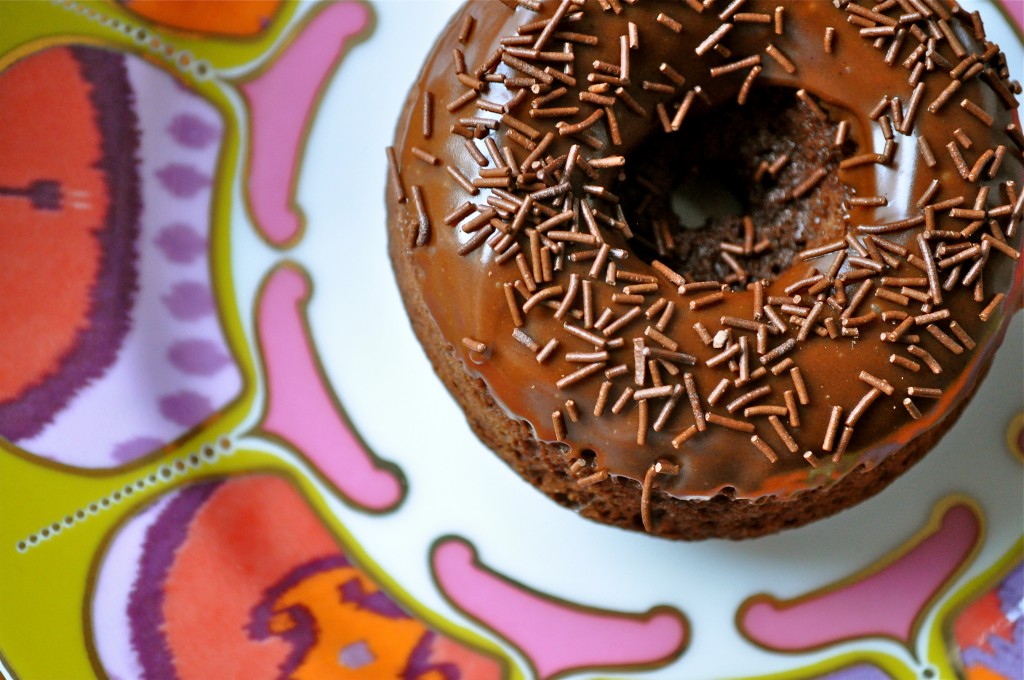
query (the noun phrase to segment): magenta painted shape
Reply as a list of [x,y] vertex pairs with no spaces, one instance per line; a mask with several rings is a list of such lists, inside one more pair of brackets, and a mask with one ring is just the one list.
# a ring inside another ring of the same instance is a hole
[[937,530],[921,539],[903,555],[881,570],[840,588],[794,603],[757,598],[740,614],[739,623],[744,633],[756,643],[775,650],[800,651],[861,637],[888,636],[910,644],[914,624],[929,600],[940,590],[968,557],[980,538],[980,521],[973,509],[964,504],[956,504],[945,511]]
[[380,465],[363,447],[337,409],[332,395],[318,367],[318,363],[303,315],[310,291],[308,279],[294,266],[284,265],[275,270],[266,284],[258,303],[256,325],[266,368],[267,407],[261,429],[286,441],[306,456],[314,466],[351,501],[369,510],[381,511],[394,507],[402,498],[403,486],[396,474]]
[[266,238],[277,246],[296,238],[301,227],[301,219],[294,206],[294,191],[303,144],[302,137],[309,124],[320,91],[338,60],[349,46],[350,38],[369,26],[370,11],[360,2],[338,2],[321,10],[269,66],[251,80],[241,83],[240,88],[249,105],[252,129],[249,174],[246,180],[248,193],[256,223]]
[[641,615],[635,615],[593,609],[543,596],[511,582],[479,564],[474,549],[462,539],[448,538],[437,545],[432,556],[433,571],[443,592],[454,605],[516,646],[530,660],[539,678],[547,678],[570,669],[648,666],[664,663],[678,655],[686,644],[688,633],[685,618],[677,611],[662,606]]

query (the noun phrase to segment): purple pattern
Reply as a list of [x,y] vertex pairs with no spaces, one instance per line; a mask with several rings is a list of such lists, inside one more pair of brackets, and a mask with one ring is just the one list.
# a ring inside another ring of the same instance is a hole
[[252,640],[261,641],[276,637],[282,638],[291,645],[291,650],[279,667],[279,678],[289,678],[315,643],[317,631],[315,620],[305,608],[299,605],[294,605],[284,610],[289,616],[294,624],[290,629],[279,633],[271,632],[270,625],[271,618],[283,612],[275,611],[274,604],[282,595],[299,583],[318,573],[332,569],[346,567],[350,564],[344,556],[337,554],[317,559],[295,568],[279,582],[267,590],[262,600],[252,610],[248,632]]
[[170,135],[181,145],[189,148],[200,149],[207,147],[219,138],[219,133],[216,127],[191,114],[186,113],[175,116],[168,128]]
[[168,358],[171,364],[183,373],[200,376],[212,376],[231,363],[231,358],[221,350],[220,345],[212,341],[203,339],[193,339],[175,342],[168,350]]
[[339,654],[338,660],[341,665],[353,670],[357,670],[365,666],[374,662],[376,658],[372,653],[365,641],[358,641],[343,648]]
[[190,165],[176,163],[172,163],[165,166],[155,173],[160,182],[170,193],[179,198],[190,198],[203,189],[210,186],[211,178]]
[[1021,563],[1001,582],[997,590],[1001,611],[1013,625],[1012,641],[993,635],[985,640],[993,651],[989,652],[977,646],[971,646],[964,649],[961,655],[962,662],[965,667],[982,667],[1002,675],[1009,680],[1024,680],[1024,612],[1024,563]]
[[153,437],[141,436],[124,441],[117,444],[111,454],[112,458],[119,463],[127,463],[133,461],[142,456],[161,447],[164,443],[164,440]]
[[[167,580],[178,550],[187,538],[191,525],[200,509],[223,484],[224,480],[212,480],[190,485],[174,495],[147,530],[142,548],[138,574],[130,593],[127,608],[131,645],[143,670],[142,677],[149,679],[177,678],[172,652],[164,637],[163,607]],[[265,592],[260,602],[252,610],[247,632],[255,642],[276,638],[289,642],[291,650],[278,669],[280,678],[289,678],[316,642],[318,632],[315,619],[301,604],[293,605],[282,611],[275,609],[275,604],[286,593],[300,583],[321,572],[352,566],[345,556],[336,553],[316,559],[295,568]],[[418,642],[400,676],[401,680],[417,680],[432,671],[447,680],[458,680],[462,674],[453,663],[429,663],[436,634],[428,630]],[[339,586],[340,601],[349,602],[387,618],[408,619],[408,615],[381,591],[367,592],[356,579]],[[364,655],[356,648],[345,648],[338,660],[352,668],[374,662],[372,655]],[[295,624],[285,632],[270,632],[270,620],[285,612]],[[201,638],[201,631],[196,631],[197,639]]]
[[818,680],[890,680],[891,676],[876,666],[867,663],[863,663],[843,668],[819,677]]
[[193,227],[182,223],[176,223],[167,226],[160,230],[155,242],[169,261],[181,264],[189,264],[205,253],[207,248],[207,241]]
[[445,680],[460,680],[461,672],[455,664],[450,662],[436,663],[429,663],[429,657],[436,635],[433,631],[428,631],[421,639],[411,654],[407,667],[401,673],[401,680],[416,680],[432,672],[441,674]]
[[358,608],[368,610],[387,618],[396,619],[408,618],[406,613],[380,590],[367,594],[360,580],[353,578],[340,586],[340,598],[342,602],[355,603]]
[[991,653],[977,647],[969,647],[961,654],[963,665],[968,668],[982,667],[1004,676],[1008,680],[1024,680],[1024,623],[1019,619],[1013,630],[1013,639],[1009,641],[995,636],[988,638],[989,646],[993,649]]
[[222,482],[214,481],[198,483],[184,489],[174,496],[147,531],[141,554],[138,575],[130,593],[127,609],[132,647],[143,671],[143,677],[153,679],[171,679],[177,677],[170,649],[163,636],[163,619],[164,587],[178,549],[185,540],[193,517]]
[[174,318],[185,321],[194,320],[213,314],[215,310],[214,298],[208,287],[202,283],[189,281],[175,284],[169,293],[161,298]]
[[1001,605],[1001,609],[1007,617],[1013,616],[1020,617],[1024,603],[1024,562],[1022,562],[1003,580],[998,589],[998,595]]
[[97,116],[96,125],[100,134],[101,155],[94,165],[101,172],[110,195],[110,208],[93,229],[101,247],[97,279],[93,286],[87,322],[50,376],[25,390],[9,402],[0,403],[0,435],[14,442],[32,438],[42,431],[83,387],[102,376],[116,359],[122,343],[130,327],[137,286],[137,245],[141,207],[136,156],[139,144],[139,122],[130,103],[135,100],[127,77],[124,55],[93,47],[70,47],[83,77],[91,86],[90,101]]
[[[294,622],[294,626],[286,632],[280,633],[271,632],[269,623],[273,616],[282,612],[274,609],[275,602],[296,585],[317,574],[325,571],[352,566],[342,554],[335,554],[313,560],[294,569],[280,581],[267,590],[260,603],[253,609],[248,629],[250,637],[258,641],[279,637],[289,642],[293,648],[279,668],[281,678],[289,678],[316,642],[317,634],[316,623],[311,614],[301,605],[292,605],[285,610]],[[380,591],[367,594],[356,578],[338,587],[341,602],[349,602],[387,618],[406,620],[409,616]],[[416,667],[421,667],[425,662],[425,657]]]
[[215,411],[209,400],[205,396],[189,390],[184,390],[173,394],[164,396],[159,399],[159,406],[161,414],[168,419],[186,428],[190,428],[200,423]]

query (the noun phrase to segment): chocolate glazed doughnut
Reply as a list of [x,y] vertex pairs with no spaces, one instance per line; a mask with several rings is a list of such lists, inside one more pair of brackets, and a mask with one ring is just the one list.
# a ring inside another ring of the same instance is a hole
[[[462,8],[439,38],[407,100],[389,156],[388,206],[391,256],[412,324],[438,374],[461,405],[478,436],[526,479],[556,501],[598,521],[678,539],[753,537],[827,516],[879,491],[922,456],[954,422],[987,369],[1021,296],[1022,151],[1024,144],[1005,57],[986,37],[980,18],[949,0],[885,0],[878,5],[818,0],[586,0],[474,0]],[[699,220],[676,208],[681,198],[698,201],[706,190],[727,196],[734,209],[713,208]]]

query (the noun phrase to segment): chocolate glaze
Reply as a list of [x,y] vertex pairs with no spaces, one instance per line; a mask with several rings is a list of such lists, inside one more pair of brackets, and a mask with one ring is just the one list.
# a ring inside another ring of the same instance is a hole
[[[515,36],[519,25],[552,15],[559,3],[548,0],[539,13],[487,0],[466,3],[439,38],[409,96],[398,125],[395,147],[405,192],[420,185],[431,227],[427,245],[414,247],[419,215],[413,201],[398,202],[393,184],[387,191],[391,238],[404,238],[422,281],[424,298],[440,331],[459,352],[468,372],[482,379],[511,418],[528,422],[540,440],[555,441],[551,414],[571,397],[584,413],[578,423],[567,422],[568,462],[587,449],[596,453],[594,468],[639,481],[659,458],[679,462],[679,475],[658,477],[658,488],[678,498],[709,498],[725,490],[739,498],[784,497],[832,483],[860,465],[870,468],[944,424],[963,394],[969,394],[992,357],[1019,302],[1023,274],[1019,262],[993,249],[984,268],[984,300],[976,303],[971,288],[958,285],[934,309],[947,309],[978,346],[953,355],[919,325],[910,330],[943,367],[937,376],[923,366],[916,374],[888,362],[893,352],[907,356],[906,346],[879,339],[899,322],[877,320],[860,328],[860,338],[811,336],[788,354],[801,369],[811,401],[799,407],[800,427],[789,429],[801,448],[789,453],[764,418],[752,418],[758,433],[780,456],[773,464],[751,444],[750,434],[712,425],[675,450],[670,441],[694,422],[685,394],[662,432],[648,431],[645,445],[637,445],[637,408],[634,401],[619,415],[592,416],[602,374],[559,390],[554,382],[581,367],[563,360],[566,351],[594,351],[592,346],[567,334],[548,309],[534,308],[523,329],[541,345],[555,337],[562,345],[543,366],[526,347],[512,339],[513,326],[501,286],[520,277],[514,261],[499,265],[488,245],[462,257],[455,250],[472,236],[444,223],[444,216],[468,199],[484,205],[489,192],[485,188],[471,198],[444,169],[448,163],[472,179],[480,168],[464,149],[464,138],[448,131],[463,116],[499,117],[467,105],[451,114],[444,107],[468,90],[455,76],[451,50],[462,49],[470,72],[487,59],[503,36]],[[590,0],[582,6],[583,18],[559,28],[600,37],[597,46],[574,44],[576,86],[551,106],[580,105],[580,113],[567,122],[583,120],[595,107],[578,100],[594,59],[619,64],[619,39],[631,21],[638,27],[640,48],[631,52],[631,95],[650,114],[645,118],[615,106],[623,144],[612,146],[606,126],[600,122],[589,130],[606,145],[596,152],[581,145],[588,156],[625,155],[628,173],[631,150],[661,128],[654,111],[657,102],[678,103],[684,90],[699,85],[708,99],[693,102],[705,112],[735,100],[748,69],[715,78],[708,69],[759,53],[763,70],[753,87],[806,88],[834,121],[848,120],[856,154],[882,152],[885,140],[869,114],[883,95],[900,97],[905,109],[913,91],[901,63],[918,43],[910,35],[893,66],[884,64],[885,48],[877,49],[847,21],[847,12],[826,1],[748,0],[739,11],[773,15],[777,6],[784,6],[784,35],[776,35],[771,24],[738,23],[722,41],[733,54],[726,59],[713,51],[699,58],[694,49],[723,22],[717,16],[728,3],[720,0],[698,14],[687,3],[650,0],[624,6],[620,16]],[[895,163],[838,171],[850,195],[888,197],[887,207],[848,206],[846,214],[820,216],[854,235],[857,225],[877,225],[921,214],[915,203],[935,177],[942,185],[932,203],[963,195],[971,209],[979,186],[991,186],[988,209],[1007,203],[1001,187],[1009,179],[1022,188],[1021,150],[1004,130],[1017,117],[983,78],[972,78],[934,115],[926,109],[951,80],[939,67],[922,78],[927,87],[910,137],[896,133]],[[753,292],[733,289],[721,303],[696,311],[659,275],[659,291],[646,299],[644,310],[660,295],[676,302],[676,314],[665,333],[698,359],[696,367],[679,367],[694,374],[704,410],[726,415],[724,405],[752,388],[769,384],[773,393],[754,404],[783,404],[783,391],[794,389],[788,371],[728,391],[715,408],[708,407],[707,396],[729,370],[704,364],[720,350],[704,346],[691,327],[700,321],[714,334],[723,315],[752,319]],[[871,387],[857,377],[862,370],[888,381],[896,390],[877,399],[857,422],[847,450],[837,464],[821,449],[832,406],[843,406],[843,420]],[[1004,145],[1007,150],[998,174],[973,184],[960,177],[945,147],[959,127],[971,137],[968,166],[986,149]],[[624,329],[625,347],[612,350],[608,367],[627,362],[631,372],[614,380],[612,400],[632,381],[632,337],[640,337],[648,321],[641,316]],[[826,273],[834,254],[794,264],[766,287],[766,295],[783,295],[786,287],[805,276],[809,264]],[[667,82],[657,69],[665,61],[687,79],[676,96],[641,89],[643,80]],[[943,389],[940,399],[914,399],[923,416],[914,421],[901,403],[909,386]],[[968,14],[948,22],[969,53],[984,53],[985,45],[975,39]],[[530,119],[528,96],[511,113],[543,133],[554,131],[556,119]],[[607,305],[618,315],[630,308],[612,303],[602,275],[594,282],[597,312]],[[424,138],[421,100],[427,90],[435,97],[433,135]],[[873,295],[876,284],[856,313],[903,309]],[[920,227],[881,235],[915,251]],[[928,138],[939,164],[933,169],[922,163],[915,136]],[[512,96],[501,83],[487,83],[480,96],[499,104]],[[552,284],[567,285],[569,271],[586,278],[590,263],[568,263]],[[989,127],[959,106],[966,97],[994,117]],[[791,75],[764,51],[771,42],[797,66]],[[657,276],[651,266],[633,256],[617,263],[630,271]],[[978,315],[997,291],[1007,295],[986,323]],[[507,128],[500,126],[492,133],[499,145],[509,144],[521,162],[528,152],[505,139]],[[620,231],[604,229],[601,236],[614,248],[630,248]],[[924,276],[923,272],[903,261],[884,276]],[[547,154],[564,155],[576,138],[557,136]],[[968,224],[942,212],[937,229],[961,229]],[[433,167],[412,155],[413,145],[439,157],[441,164]],[[656,19],[662,11],[683,24],[678,35]],[[466,336],[489,346],[483,357],[462,346]],[[826,54],[822,45],[826,27],[835,27],[834,53]],[[466,45],[457,41],[468,14],[476,21]],[[604,169],[601,183],[612,186],[619,169]],[[955,65],[959,61],[944,41],[937,50]],[[769,350],[797,333],[769,336]],[[577,197],[583,183],[596,184],[581,175],[572,179]],[[813,468],[801,455],[812,450],[820,464]],[[1017,228],[1009,244],[1019,251],[1022,236]],[[652,423],[664,400],[650,402]],[[562,50],[561,40],[551,40],[546,50]],[[919,303],[905,308],[913,316],[922,313]],[[499,64],[497,73],[523,75]],[[813,239],[807,246],[819,245],[835,236]],[[846,285],[848,298],[860,282]],[[949,334],[948,319],[938,325]]]

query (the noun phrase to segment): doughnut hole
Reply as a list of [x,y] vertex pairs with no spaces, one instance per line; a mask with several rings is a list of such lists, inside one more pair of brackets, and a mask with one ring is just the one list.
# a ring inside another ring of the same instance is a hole
[[[851,152],[853,148],[838,149],[834,144],[838,122],[819,120],[791,89],[765,88],[752,93],[745,106],[730,102],[698,116],[692,111],[678,132],[667,134],[659,130],[629,157],[626,172],[616,188],[633,233],[631,245],[643,261],[661,260],[691,280],[719,280],[742,284],[722,255],[721,242],[744,246],[743,216],[751,216],[755,227],[754,244],[767,240],[771,247],[758,254],[733,255],[749,279],[773,280],[790,266],[796,252],[843,237],[850,189],[838,180],[840,151]],[[817,168],[825,168],[828,174],[816,187],[797,199],[791,195]],[[786,155],[788,159],[775,174],[763,170]]]

